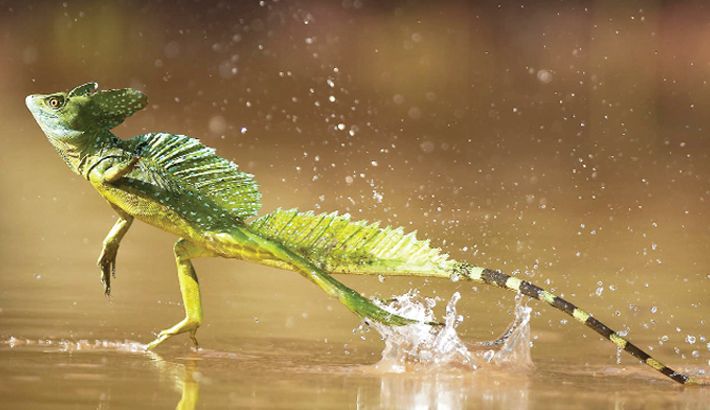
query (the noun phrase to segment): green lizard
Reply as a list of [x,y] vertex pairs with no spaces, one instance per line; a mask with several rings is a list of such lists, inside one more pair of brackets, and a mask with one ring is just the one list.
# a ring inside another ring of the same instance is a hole
[[66,92],[27,96],[26,104],[48,139],[73,172],[87,179],[119,216],[105,239],[98,263],[105,292],[109,294],[120,242],[135,218],[179,236],[174,248],[180,288],[186,316],[182,321],[160,332],[146,347],[151,350],[176,334],[188,333],[197,346],[196,332],[203,320],[199,283],[191,260],[200,257],[217,256],[246,260],[300,273],[363,319],[394,326],[410,324],[414,321],[389,312],[333,278],[332,273],[406,275],[447,278],[458,277],[499,287],[543,301],[571,316],[646,364],[679,383],[695,383],[693,379],[666,366],[575,305],[529,282],[497,271],[459,262],[401,229],[353,221],[346,215],[279,210],[252,220],[260,207],[260,192],[252,175],[239,170],[235,164],[216,155],[215,151],[186,136],[166,133],[150,133],[123,140],[116,137],[110,130],[147,105],[147,96],[131,88],[98,91],[97,83],[86,83]]

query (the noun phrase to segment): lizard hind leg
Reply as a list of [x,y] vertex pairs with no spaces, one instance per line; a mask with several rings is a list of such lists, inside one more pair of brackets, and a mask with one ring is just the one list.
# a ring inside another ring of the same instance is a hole
[[[295,270],[318,286],[330,296],[338,299],[348,309],[365,320],[372,320],[390,326],[401,326],[416,323],[416,320],[406,318],[386,310],[371,301],[354,290],[346,286],[318,267],[305,258],[277,243],[259,238],[252,237],[265,251],[274,256],[278,261],[271,266],[285,267]],[[429,325],[440,325],[433,322]]]
[[179,239],[174,246],[174,252],[177,266],[178,276],[181,294],[185,311],[185,318],[173,326],[160,332],[155,340],[149,343],[146,347],[150,351],[171,337],[179,334],[189,332],[191,338],[196,347],[198,346],[196,335],[196,331],[201,324],[203,317],[199,285],[197,276],[191,261],[193,258],[213,255],[213,253],[185,239]]

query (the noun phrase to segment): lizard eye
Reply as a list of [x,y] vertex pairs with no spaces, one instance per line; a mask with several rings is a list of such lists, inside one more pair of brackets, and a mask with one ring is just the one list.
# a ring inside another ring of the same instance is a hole
[[52,108],[54,109],[58,109],[62,107],[64,103],[64,98],[59,96],[52,96],[54,97],[50,97],[47,101],[47,104]]

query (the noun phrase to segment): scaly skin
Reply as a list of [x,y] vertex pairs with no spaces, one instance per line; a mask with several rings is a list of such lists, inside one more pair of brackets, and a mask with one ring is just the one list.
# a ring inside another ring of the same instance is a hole
[[666,367],[583,310],[535,285],[503,273],[458,262],[401,229],[351,221],[347,215],[305,213],[292,210],[278,210],[249,222],[260,206],[260,193],[251,175],[239,171],[235,165],[215,155],[214,151],[185,136],[168,134],[144,134],[125,141],[117,138],[110,130],[147,105],[147,98],[139,91],[128,89],[97,91],[96,83],[87,83],[67,92],[27,96],[26,104],[51,143],[73,172],[83,175],[120,216],[105,239],[98,263],[105,292],[109,294],[120,242],[136,218],[180,237],[174,247],[179,283],[185,311],[185,319],[161,332],[146,348],[153,349],[173,336],[186,332],[197,346],[196,332],[203,319],[199,282],[191,260],[195,258],[217,256],[246,260],[300,273],[362,318],[390,325],[407,325],[414,321],[386,311],[332,277],[330,273],[410,275],[448,278],[454,276],[511,290],[545,302],[571,316],[654,369],[682,384],[695,383],[693,379]]

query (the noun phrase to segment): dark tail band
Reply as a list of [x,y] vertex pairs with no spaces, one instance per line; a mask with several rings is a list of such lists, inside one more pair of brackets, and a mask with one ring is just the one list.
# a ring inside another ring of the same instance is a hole
[[573,304],[527,281],[497,271],[475,267],[467,264],[461,264],[454,269],[454,274],[462,276],[474,281],[481,282],[523,294],[532,298],[543,301],[573,317],[577,321],[584,324],[625,351],[666,376],[681,384],[692,384],[696,382],[686,374],[679,373],[661,363],[635,345],[628,341],[606,325]]

